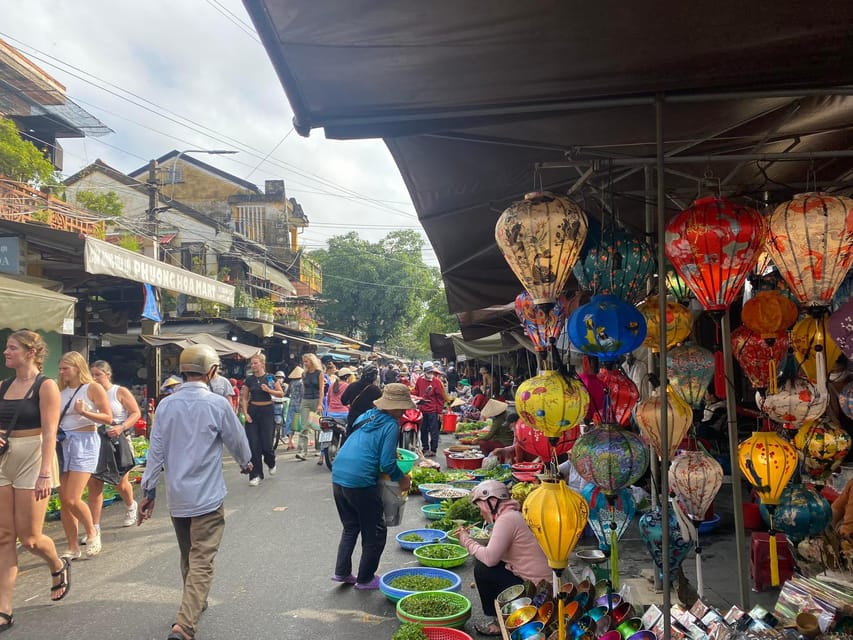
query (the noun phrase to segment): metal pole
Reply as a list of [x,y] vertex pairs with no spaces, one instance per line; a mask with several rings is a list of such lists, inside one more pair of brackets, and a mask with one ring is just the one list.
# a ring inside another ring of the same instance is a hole
[[738,456],[738,434],[735,391],[733,383],[734,379],[734,370],[732,357],[730,313],[727,309],[721,321],[722,344],[726,385],[726,408],[728,416],[728,434],[730,453],[733,510],[736,545],[736,552],[739,590],[740,594],[740,606],[745,612],[750,609],[748,580],[745,553],[745,533],[743,515],[741,477]]
[[[157,176],[157,160],[149,160],[147,185],[149,200],[149,207],[147,213],[153,239],[152,256],[155,260],[160,260],[159,241],[159,234],[157,216],[157,208],[159,193],[159,184]],[[159,388],[162,378],[162,366],[161,347],[157,346],[151,348],[148,367],[147,384],[149,398],[157,398],[159,394]],[[150,327],[150,334],[155,336],[160,334],[161,323],[152,321]],[[146,320],[143,325],[147,324]]]
[[[677,164],[706,164],[714,162],[784,161],[806,161],[816,159],[831,159],[847,157],[853,157],[853,150],[843,149],[839,150],[790,152],[744,153],[728,153],[696,155],[676,155],[664,157],[664,163],[668,165]],[[546,168],[552,169],[559,168],[571,168],[577,166],[585,167],[597,162],[601,162],[602,158],[593,152],[581,151],[565,162],[550,162]],[[608,157],[607,162],[613,166],[632,166],[657,165],[657,157],[637,157]]]

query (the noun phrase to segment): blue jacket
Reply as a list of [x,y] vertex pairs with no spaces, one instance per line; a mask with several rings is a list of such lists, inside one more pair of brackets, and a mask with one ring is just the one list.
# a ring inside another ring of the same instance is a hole
[[377,485],[380,473],[388,474],[392,480],[398,480],[403,476],[397,464],[397,447],[399,431],[399,424],[391,415],[378,409],[371,409],[363,414],[356,422],[358,428],[346,440],[334,460],[332,471],[332,482],[348,488],[365,488]]

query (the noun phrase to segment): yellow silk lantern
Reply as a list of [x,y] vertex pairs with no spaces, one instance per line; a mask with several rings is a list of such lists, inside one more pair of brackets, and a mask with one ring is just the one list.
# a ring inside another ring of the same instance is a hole
[[[667,338],[667,347],[669,348],[685,340],[690,334],[692,327],[692,317],[688,309],[675,301],[667,300],[666,305],[666,315],[665,319]],[[660,352],[661,325],[658,296],[650,296],[637,304],[637,308],[646,320],[647,330],[646,337],[643,344],[654,352]]]
[[[658,456],[662,458],[662,443],[661,410],[664,399],[659,388],[646,399],[639,402],[634,410],[634,418],[644,436],[648,439]],[[668,456],[671,460],[675,452],[692,423],[693,415],[692,408],[681,396],[669,388],[665,395],[667,409]]]
[[523,201],[515,202],[504,211],[496,223],[495,232],[496,243],[513,272],[532,297],[534,305],[553,304],[564,288],[584,244],[588,229],[587,217],[580,207],[568,198],[557,194],[546,192],[527,193]]
[[741,320],[744,325],[758,334],[764,339],[774,339],[779,332],[789,329],[797,320],[798,312],[797,306],[792,300],[776,290],[760,291],[743,305],[741,313]]
[[579,424],[586,414],[590,401],[590,396],[583,384],[576,378],[566,378],[558,370],[545,370],[523,382],[518,388],[516,394],[516,408],[519,415],[526,424],[540,431],[550,438],[557,438],[565,431]]
[[842,354],[841,350],[829,334],[829,316],[823,315],[816,317],[812,315],[806,315],[794,325],[791,331],[791,343],[794,348],[795,354],[806,377],[817,386],[819,392],[826,394],[827,390],[826,383],[828,372],[827,368],[835,363]]
[[834,471],[838,468],[845,459],[851,447],[851,435],[841,427],[837,419],[828,413],[823,416],[802,426],[795,435],[793,443],[804,455],[804,471],[815,480],[825,480]]

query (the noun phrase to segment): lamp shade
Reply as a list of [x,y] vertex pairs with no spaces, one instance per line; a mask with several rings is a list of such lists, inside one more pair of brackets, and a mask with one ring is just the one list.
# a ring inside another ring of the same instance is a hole
[[777,268],[799,301],[807,307],[829,307],[836,290],[843,280],[853,261],[853,199],[820,193],[807,193],[797,195],[790,201],[779,205],[769,217],[766,248]]
[[741,312],[741,320],[744,326],[759,334],[763,339],[775,339],[779,332],[787,330],[797,321],[798,311],[796,304],[789,298],[776,290],[768,291],[759,291],[743,305]]
[[496,242],[509,266],[527,291],[531,294],[534,304],[554,303],[564,288],[586,238],[588,227],[587,215],[574,202],[563,196],[547,192],[527,193],[523,200],[514,203],[507,208],[498,219],[495,229]]
[[515,304],[515,312],[521,324],[537,351],[544,351],[547,347],[551,338],[556,340],[562,331],[569,312],[569,301],[561,294],[554,305],[534,305],[532,296],[528,292],[523,292],[516,297]]
[[[817,491],[803,484],[797,483],[789,483],[782,493],[774,514],[773,523],[775,530],[785,534],[796,544],[808,537],[818,536],[823,533],[830,523],[832,514],[829,502]],[[762,516],[769,525],[769,514],[762,507]]]
[[603,422],[615,422],[623,426],[629,424],[633,409],[641,396],[636,385],[620,368],[601,368],[597,375],[607,392],[607,401],[612,418],[607,417],[606,410],[603,420],[593,415],[593,421],[597,424]]
[[774,506],[778,504],[782,492],[797,467],[797,453],[795,448],[774,432],[754,432],[751,437],[743,441],[738,448],[739,466],[745,478],[755,489],[762,503]]
[[[552,453],[552,445],[548,437],[543,432],[528,425],[520,418],[516,423],[514,432],[516,441],[524,451],[543,460],[550,460]],[[562,432],[553,448],[558,456],[569,452],[579,436],[579,427],[575,427]]]
[[670,384],[677,394],[692,407],[698,409],[703,406],[706,392],[714,374],[714,365],[715,361],[713,353],[695,344],[686,343],[667,351],[667,368]]
[[771,420],[781,423],[786,429],[798,429],[801,425],[819,418],[826,410],[828,403],[828,395],[819,393],[814,385],[807,380],[800,378],[788,380],[780,385],[777,392],[763,396],[758,396],[758,406]]
[[560,571],[567,567],[570,554],[576,545],[588,521],[589,508],[585,500],[577,493],[568,488],[564,481],[545,480],[525,498],[522,510],[523,516],[546,556],[549,565],[553,570]]
[[[817,383],[821,375],[825,381],[828,373],[826,367],[834,364],[843,353],[830,334],[830,317],[826,315],[806,315],[793,326],[790,335],[791,343],[794,348],[795,356],[800,363],[802,371],[810,381]],[[817,347],[822,347],[824,356],[819,359]]]
[[664,394],[660,387],[647,398],[638,403],[634,412],[634,418],[642,433],[653,447],[659,458],[663,457],[661,415],[662,403],[667,402],[667,414],[668,456],[671,460],[676,450],[692,424],[693,414],[690,406],[676,393],[670,389]]
[[619,490],[636,482],[643,474],[648,466],[649,458],[647,448],[639,436],[614,424],[606,423],[598,426],[580,437],[575,443],[570,456],[573,465],[581,477],[601,488],[606,494],[615,495]]
[[[667,299],[665,320],[667,349],[685,340],[690,334],[693,324],[692,317],[689,310],[677,302]],[[637,308],[646,320],[647,330],[646,337],[643,344],[654,352],[659,352],[661,343],[661,322],[658,296],[649,296],[638,304]]]
[[[662,523],[664,515],[659,504],[658,506],[640,516],[638,526],[641,538],[644,542],[658,570],[658,575],[662,578],[662,574],[664,559],[663,530]],[[684,536],[673,509],[668,505],[664,507],[668,518],[668,551],[667,558],[670,569],[670,581],[674,580],[678,572],[674,570],[678,568],[687,556],[694,545],[694,540]]]
[[646,326],[645,319],[635,307],[611,295],[599,295],[592,297],[589,303],[581,306],[570,316],[567,325],[567,331],[572,344],[584,354],[595,356],[604,362],[613,362],[621,355],[631,352],[641,345],[646,335]]
[[630,524],[636,512],[636,505],[631,492],[629,488],[623,488],[615,496],[611,496],[612,505],[608,501],[606,494],[593,483],[587,483],[580,493],[589,505],[589,525],[599,542],[599,548],[605,551],[610,551],[612,523],[616,524],[615,528],[617,540],[620,539]]
[[815,480],[825,480],[841,465],[850,450],[851,444],[851,435],[842,428],[834,416],[827,414],[815,420],[804,424],[797,432],[794,438],[794,446],[802,452],[804,457],[804,471]]
[[731,332],[731,339],[733,355],[752,386],[757,389],[766,389],[770,382],[771,370],[775,376],[777,366],[784,360],[789,344],[788,333],[783,331],[776,334],[774,338],[769,340],[745,326],[741,326]]
[[575,378],[566,379],[560,372],[553,370],[546,370],[520,384],[516,393],[516,407],[519,415],[525,423],[539,430],[548,437],[558,437],[565,431],[577,425],[586,414],[590,400],[588,392],[582,383]]
[[686,509],[687,514],[695,520],[703,520],[706,513],[721,487],[724,473],[722,467],[715,459],[703,451],[683,451],[673,459],[669,469],[669,480],[671,488]]
[[656,262],[652,248],[644,241],[621,229],[604,228],[595,234],[599,236],[586,244],[590,247],[584,256],[582,254],[573,271],[581,289],[595,294],[609,294],[633,304],[646,295],[648,278],[656,271]]
[[706,311],[722,311],[728,308],[743,286],[746,277],[753,268],[764,243],[765,233],[765,224],[761,215],[753,209],[735,204],[723,198],[708,197],[697,200],[692,206],[673,217],[665,227],[665,251],[668,258]]

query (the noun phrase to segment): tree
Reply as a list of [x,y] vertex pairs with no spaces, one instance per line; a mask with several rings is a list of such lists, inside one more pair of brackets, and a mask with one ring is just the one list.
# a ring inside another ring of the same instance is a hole
[[16,181],[41,186],[47,185],[52,186],[59,184],[58,176],[53,165],[34,144],[21,138],[18,133],[16,125],[9,118],[0,118],[0,173]]
[[120,217],[123,213],[123,203],[114,191],[109,191],[105,193],[99,193],[87,190],[77,191],[76,198],[77,203],[89,210],[107,217]]

